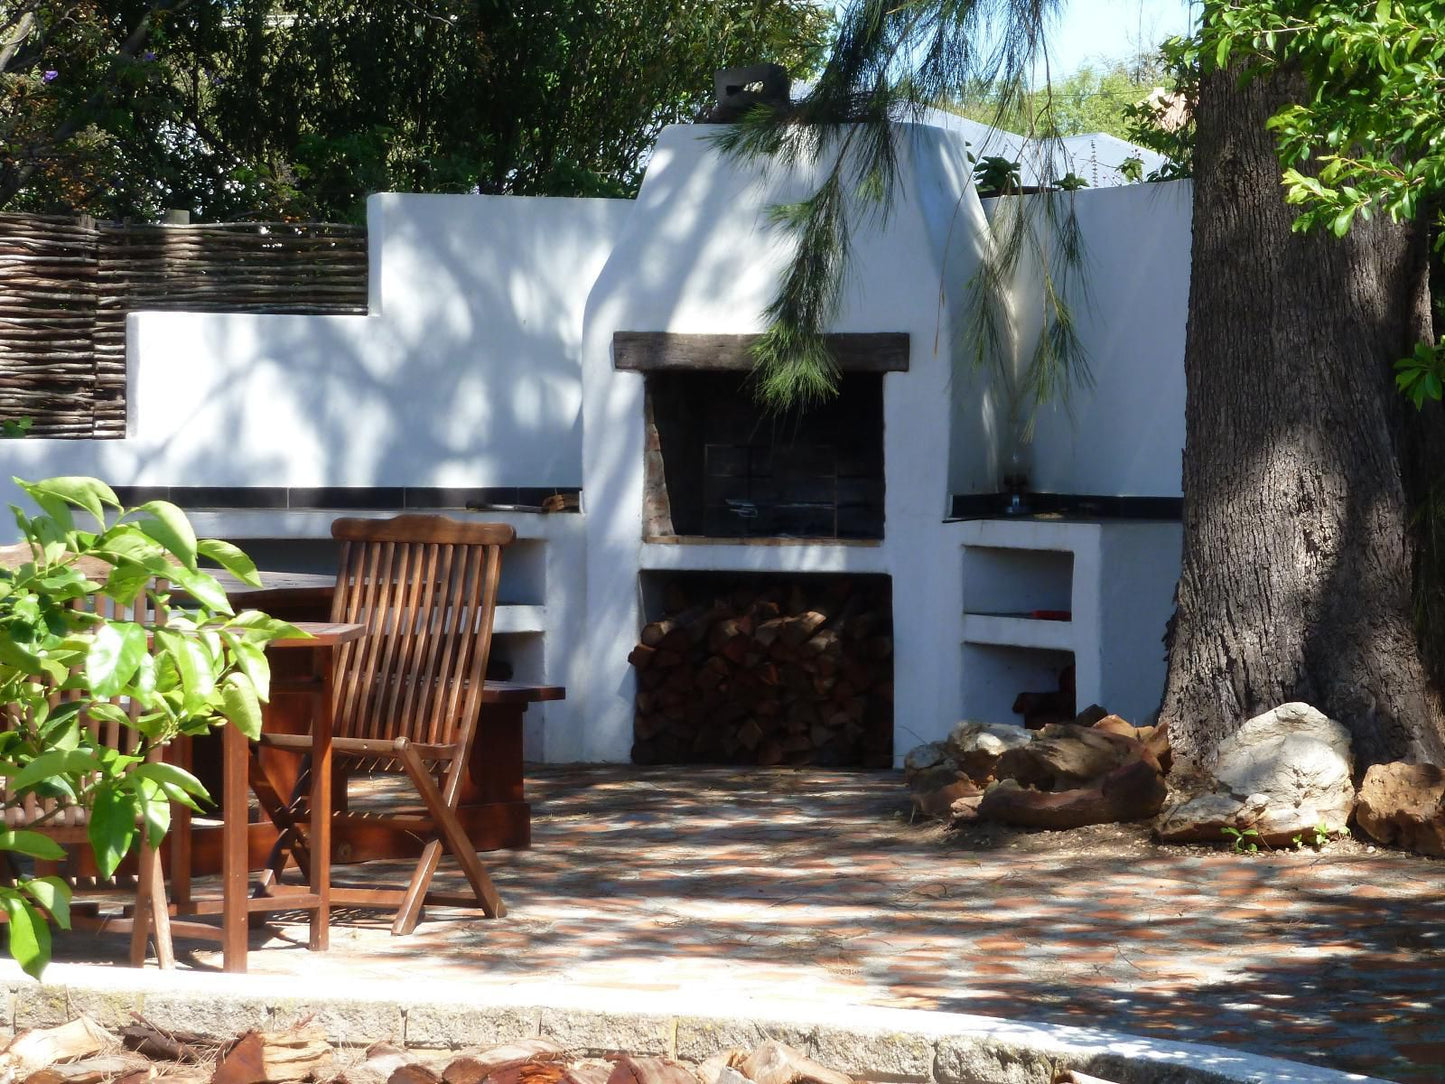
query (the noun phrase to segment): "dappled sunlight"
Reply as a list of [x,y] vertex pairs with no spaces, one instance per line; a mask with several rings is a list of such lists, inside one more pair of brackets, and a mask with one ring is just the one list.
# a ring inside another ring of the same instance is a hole
[[[890,772],[592,766],[533,769],[527,784],[534,811],[533,849],[485,855],[510,914],[498,922],[447,909],[432,909],[412,937],[392,939],[375,912],[338,911],[327,957],[307,953],[302,916],[276,932],[254,931],[250,966],[257,973],[386,978],[402,960],[412,978],[516,987],[531,983],[807,1001],[818,1006],[875,1005],[959,1012],[1121,1031],[1149,1039],[1216,1044],[1424,1084],[1445,1060],[1445,1031],[1436,1008],[1444,998],[1445,904],[1439,893],[1441,862],[1395,854],[1280,852],[1246,856],[1200,848],[1153,849],[1128,832],[1091,846],[1068,834],[1005,832],[985,844],[909,820],[902,780]],[[389,877],[395,870],[339,867],[337,880]],[[190,953],[192,966],[214,967],[210,951]],[[461,879],[444,861],[449,887]]]

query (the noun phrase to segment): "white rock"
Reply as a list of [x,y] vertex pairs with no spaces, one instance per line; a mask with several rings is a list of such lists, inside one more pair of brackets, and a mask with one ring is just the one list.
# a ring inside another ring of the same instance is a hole
[[956,758],[977,753],[998,756],[1008,749],[1029,744],[1034,734],[1019,725],[962,721],[955,725],[948,738],[946,744],[949,753]]
[[1239,830],[1253,828],[1261,839],[1273,845],[1287,844],[1294,836],[1323,824],[1330,833],[1343,832],[1354,806],[1351,739],[1348,729],[1307,704],[1288,703],[1247,721],[1236,733],[1220,743],[1214,774],[1218,784],[1216,792],[1173,806],[1162,815],[1157,831],[1161,838],[1174,841],[1219,839],[1224,825]]
[[1289,703],[1247,721],[1235,734],[1221,741],[1214,776],[1235,795],[1261,795],[1270,810],[1313,809],[1325,814],[1332,827],[1343,827],[1353,807],[1354,791],[1352,780],[1353,762],[1350,733],[1342,724],[1330,719],[1305,703]]

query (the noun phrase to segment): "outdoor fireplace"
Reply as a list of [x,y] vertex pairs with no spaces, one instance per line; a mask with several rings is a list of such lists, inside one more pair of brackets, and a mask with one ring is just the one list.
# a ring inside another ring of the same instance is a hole
[[645,492],[649,511],[643,531],[650,540],[684,535],[717,538],[793,537],[831,539],[876,539],[884,537],[882,376],[851,372],[841,378],[838,397],[805,411],[771,415],[760,410],[748,381],[733,372],[659,371],[646,375],[646,413],[649,421]]
[[899,334],[830,336],[842,372],[836,396],[801,411],[770,413],[759,406],[750,377],[752,336],[732,336],[620,333],[613,337],[616,368],[641,370],[645,376],[644,538],[654,542],[680,538],[749,539],[880,540],[884,535],[884,373],[907,368],[908,336]]
[[893,740],[893,646],[891,580],[886,575],[683,572],[642,574],[642,594],[649,619],[628,659],[637,674],[632,759],[638,763],[715,763],[891,767]]

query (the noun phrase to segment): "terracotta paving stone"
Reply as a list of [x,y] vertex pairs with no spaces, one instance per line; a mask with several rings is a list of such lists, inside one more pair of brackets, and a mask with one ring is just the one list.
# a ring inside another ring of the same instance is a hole
[[[411,938],[392,939],[378,913],[347,909],[335,915],[330,954],[308,954],[304,924],[277,924],[253,933],[252,972],[387,978],[403,960],[409,977],[516,987],[544,979],[606,990],[709,991],[812,1003],[907,1007],[1106,1027],[1152,1037],[1234,1046],[1415,1084],[1445,1079],[1445,862],[1397,854],[1267,852],[1252,856],[1188,849],[1086,853],[1043,846],[970,849],[936,826],[911,823],[898,774],[825,770],[572,767],[533,769],[526,782],[533,815],[533,849],[484,856],[511,913],[490,923],[463,911],[434,910]],[[98,961],[125,956],[122,941],[112,936],[58,941],[58,956]],[[219,963],[210,946],[181,943],[182,966],[211,969]]]

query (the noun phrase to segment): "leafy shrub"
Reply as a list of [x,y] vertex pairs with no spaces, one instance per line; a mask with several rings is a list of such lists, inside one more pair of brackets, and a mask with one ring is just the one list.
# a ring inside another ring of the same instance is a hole
[[[195,778],[175,765],[145,762],[147,754],[181,735],[196,735],[228,722],[254,737],[270,685],[265,643],[298,631],[255,611],[234,614],[219,583],[198,565],[204,558],[251,584],[257,583],[255,566],[238,548],[218,540],[198,540],[182,511],[166,501],[152,501],[125,511],[110,488],[93,478],[60,477],[32,483],[15,480],[41,511],[33,516],[12,505],[23,540],[16,568],[0,566],[0,775],[7,777],[6,809],[33,795],[89,810],[88,838],[102,876],[111,876],[143,830],[150,846],[157,846],[169,828],[171,801],[194,808],[206,792]],[[50,922],[68,929],[70,893],[65,881],[54,877],[22,877],[13,885],[0,887],[0,904],[8,919],[8,951],[29,974],[38,975],[50,958]],[[163,624],[146,625],[103,617],[76,604],[97,594],[129,607],[145,595],[166,609]],[[53,840],[32,830],[0,830],[0,849],[36,859],[59,860],[65,854]],[[92,725],[110,721],[131,729],[137,740],[133,754],[106,747],[92,734]],[[172,605],[164,583],[177,585],[189,599],[186,609]]]

